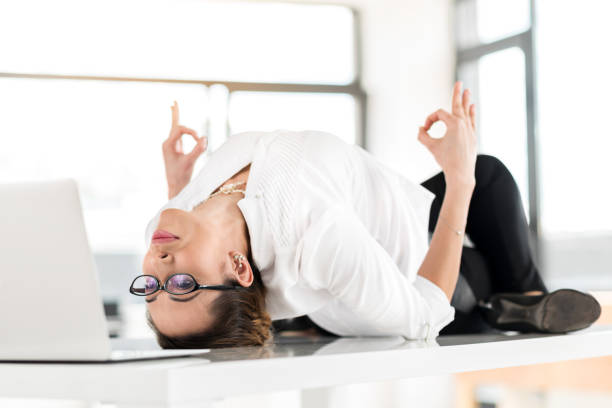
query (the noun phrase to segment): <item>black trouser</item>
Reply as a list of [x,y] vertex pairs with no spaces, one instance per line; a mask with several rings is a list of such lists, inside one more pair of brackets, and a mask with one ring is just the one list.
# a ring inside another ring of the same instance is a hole
[[[440,335],[458,333],[473,333],[491,329],[484,321],[479,310],[475,305],[478,300],[486,300],[491,294],[501,292],[522,292],[536,290],[549,293],[534,262],[529,245],[529,230],[519,191],[515,181],[505,165],[497,158],[487,155],[477,155],[475,174],[476,183],[469,207],[466,228],[466,233],[475,248],[464,246],[462,252],[459,278],[450,304],[455,307],[455,320],[440,331]],[[430,210],[429,231],[433,232],[437,222],[445,191],[445,181],[442,171],[421,184],[436,195]]]
[[[458,281],[450,304],[455,308],[455,319],[440,331],[440,335],[462,333],[475,333],[488,331],[492,328],[485,322],[476,304],[478,300],[486,300],[491,294],[501,292],[522,292],[537,290],[548,293],[535,264],[529,245],[529,235],[528,226],[519,191],[515,181],[505,165],[497,158],[487,155],[477,155],[475,174],[476,183],[469,207],[466,228],[466,233],[475,248],[463,246]],[[421,184],[436,195],[430,210],[429,231],[434,231],[445,192],[445,181],[442,171]],[[313,327],[321,331],[306,315],[300,318],[274,322],[277,329],[282,330],[290,329],[297,330]]]

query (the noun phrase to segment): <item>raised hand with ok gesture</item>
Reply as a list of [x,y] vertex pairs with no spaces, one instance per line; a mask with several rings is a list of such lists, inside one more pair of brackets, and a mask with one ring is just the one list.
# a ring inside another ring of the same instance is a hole
[[[432,154],[442,169],[447,184],[454,184],[471,185],[475,184],[475,166],[477,154],[477,146],[475,112],[475,105],[470,103],[471,96],[468,88],[462,94],[461,90],[462,86],[461,82],[456,82],[453,90],[452,105],[452,113],[439,109],[428,116],[423,127],[419,127],[418,139]],[[447,131],[443,138],[432,138],[428,133],[432,125],[440,120],[445,124]]]
[[[170,199],[177,195],[190,181],[196,159],[207,149],[207,138],[203,136],[199,138],[195,130],[186,127],[179,124],[179,110],[176,100],[171,108],[172,112],[172,123],[169,135],[162,145],[162,149],[168,186],[168,198]],[[189,153],[184,153],[183,149],[182,138],[185,134],[191,135],[196,142],[196,146]]]

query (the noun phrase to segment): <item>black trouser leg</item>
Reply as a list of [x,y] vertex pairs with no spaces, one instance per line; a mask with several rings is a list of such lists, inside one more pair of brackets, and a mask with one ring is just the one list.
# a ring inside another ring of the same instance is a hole
[[[505,292],[522,292],[536,290],[549,293],[534,263],[529,244],[529,231],[518,188],[510,172],[499,159],[488,155],[477,155],[475,176],[476,183],[469,207],[466,228],[466,233],[475,246],[475,250],[464,246],[462,253],[459,280],[451,304],[456,307],[456,321],[446,327],[457,326],[465,327],[474,320],[467,314],[476,312],[462,306],[470,304],[467,300],[470,290],[476,300],[485,299],[492,293]],[[445,192],[445,181],[442,171],[421,184],[436,195],[430,211],[429,228],[431,233],[435,228]],[[461,323],[462,318],[467,322]]]
[[[529,230],[518,188],[512,176],[503,163],[493,156],[478,154],[475,173],[476,183],[469,207],[466,228],[466,233],[476,248],[485,258],[491,269],[491,288],[493,292],[521,292],[533,290],[548,292],[534,263],[529,244]],[[445,191],[445,183],[443,173],[439,173],[421,184],[436,195],[431,208],[429,224],[430,232],[435,228]]]

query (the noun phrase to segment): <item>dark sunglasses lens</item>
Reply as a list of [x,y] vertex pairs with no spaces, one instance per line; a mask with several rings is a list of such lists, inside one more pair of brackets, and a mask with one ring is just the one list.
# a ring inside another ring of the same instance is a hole
[[190,275],[183,274],[179,274],[173,276],[167,281],[166,286],[167,291],[173,294],[184,294],[192,291],[196,284],[194,280]]
[[139,295],[145,296],[154,293],[157,289],[158,285],[156,280],[150,276],[140,276],[133,282],[132,287],[132,292]]

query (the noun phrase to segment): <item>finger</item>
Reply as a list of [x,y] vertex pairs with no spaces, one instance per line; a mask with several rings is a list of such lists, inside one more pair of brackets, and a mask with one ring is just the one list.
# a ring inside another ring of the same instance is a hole
[[442,109],[438,109],[438,110],[429,115],[426,120],[424,128],[427,132],[436,121],[443,121],[448,127],[453,117],[449,113]]
[[196,131],[190,128],[183,126],[179,126],[183,134],[188,134],[192,136],[192,137],[196,142],[196,143],[202,138],[198,137],[198,136]]
[[459,81],[457,81],[454,86],[453,92],[452,103],[452,114],[460,116],[464,116],[462,109],[461,97],[461,93],[462,83]]
[[172,106],[171,105],[172,115],[172,127],[174,127],[178,125],[179,121],[179,116],[178,105],[176,101],[175,100]]
[[184,134],[188,134],[192,136],[196,142],[200,139],[198,137],[196,131],[190,128],[180,125],[173,127],[168,139],[172,145],[172,143],[174,143],[181,138]]
[[197,132],[194,130],[190,128],[183,126],[179,125],[178,128],[181,133],[181,136],[185,134],[187,134],[191,135],[193,139],[197,142],[201,139],[197,136]]
[[476,105],[472,104],[469,109],[469,113],[470,119],[472,126],[473,129],[476,129],[476,111],[475,106]]
[[469,89],[465,89],[463,93],[463,101],[462,101],[464,116],[467,118],[469,115],[469,109],[471,101],[471,93]]
[[438,140],[431,137],[427,132],[425,128],[426,127],[419,127],[418,138],[418,139],[427,149],[431,151],[434,146],[438,141]]
[[202,138],[198,140],[198,142],[191,152],[187,155],[190,160],[191,161],[195,161],[205,150],[207,142],[205,142],[205,138],[203,136]]

